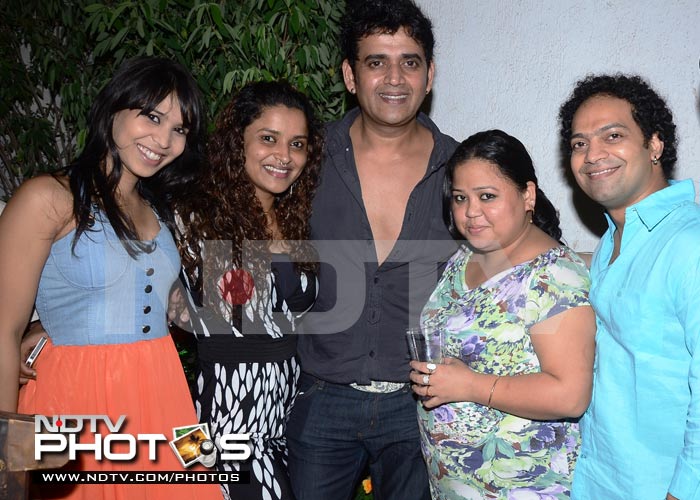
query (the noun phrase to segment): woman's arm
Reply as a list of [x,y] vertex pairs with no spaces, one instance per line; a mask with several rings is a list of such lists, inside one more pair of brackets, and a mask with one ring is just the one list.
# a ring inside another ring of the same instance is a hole
[[439,365],[430,376],[430,388],[422,387],[423,375],[429,373],[426,363],[410,362],[414,370],[411,375],[412,381],[420,386],[413,389],[418,394],[432,396],[423,403],[426,408],[432,408],[448,402],[467,401],[488,405],[499,410],[526,418],[548,420],[580,416],[586,409],[590,401],[595,343],[595,317],[591,306],[580,306],[566,310],[531,327],[532,343],[541,365],[541,373],[506,376],[498,377],[474,372],[458,359],[447,358],[444,365]]
[[15,412],[17,408],[18,377],[20,358],[20,340],[29,320],[34,302],[41,272],[48,256],[53,241],[67,232],[66,228],[71,220],[71,197],[64,187],[51,176],[43,176],[28,180],[17,190],[0,218],[0,410]]

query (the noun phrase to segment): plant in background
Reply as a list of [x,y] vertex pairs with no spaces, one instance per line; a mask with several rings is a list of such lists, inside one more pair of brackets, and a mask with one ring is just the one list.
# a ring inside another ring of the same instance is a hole
[[95,4],[87,6],[86,29],[98,38],[93,54],[99,58],[111,52],[118,61],[126,55],[147,54],[161,54],[174,57],[191,69],[209,102],[212,118],[227,101],[232,91],[251,81],[283,78],[308,94],[317,105],[321,118],[332,119],[341,116],[344,110],[344,88],[339,70],[340,62],[337,48],[338,24],[345,2],[322,0],[240,0],[236,2],[215,2],[147,0],[138,2],[126,1],[107,5]]
[[0,197],[7,198],[24,179],[37,173],[65,166],[82,146],[89,107],[97,93],[124,59],[139,55],[159,55],[175,58],[192,71],[207,99],[211,119],[215,116],[236,89],[248,82],[263,79],[285,79],[309,95],[324,121],[340,117],[345,111],[344,88],[339,70],[340,62],[337,46],[338,24],[345,2],[334,0],[249,0],[210,2],[191,0],[149,0],[108,2],[46,0],[36,1],[6,0],[0,9],[0,77],[3,82],[0,92]]
[[363,479],[358,487],[354,500],[370,500],[374,498],[372,492],[372,485],[370,476],[368,476],[364,479]]
[[52,170],[68,163],[75,153],[76,137],[85,127],[89,99],[81,89],[89,90],[98,84],[91,80],[88,61],[90,40],[81,24],[82,12],[79,5],[50,0],[39,2],[16,0],[7,0],[0,5],[0,85],[0,198],[7,198],[22,181],[40,171]]

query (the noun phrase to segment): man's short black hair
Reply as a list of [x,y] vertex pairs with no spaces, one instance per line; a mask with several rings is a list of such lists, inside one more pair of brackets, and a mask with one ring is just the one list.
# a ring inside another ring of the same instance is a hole
[[660,159],[665,178],[671,178],[677,159],[677,148],[676,127],[674,123],[672,114],[665,101],[644,79],[636,75],[614,74],[616,75],[590,75],[577,83],[569,99],[561,106],[559,114],[560,122],[560,135],[562,151],[570,151],[571,129],[574,115],[581,105],[590,98],[598,95],[618,98],[629,102],[632,108],[632,116],[642,132],[646,146],[655,132],[664,145],[663,152]]
[[394,34],[402,28],[422,47],[428,65],[433,61],[434,39],[431,22],[412,0],[347,0],[346,12],[341,24],[340,42],[343,59],[347,59],[353,71],[358,57],[360,39],[375,34]]

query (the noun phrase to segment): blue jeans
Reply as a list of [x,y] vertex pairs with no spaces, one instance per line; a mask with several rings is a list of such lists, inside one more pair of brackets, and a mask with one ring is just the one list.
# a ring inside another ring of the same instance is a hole
[[299,394],[295,402],[287,428],[287,439],[289,455],[289,471],[293,490],[297,500],[349,500],[368,462],[375,500],[429,500],[430,496],[426,468],[421,452],[416,410],[416,401],[409,387],[389,394],[361,392],[348,386],[323,381],[303,372],[299,382]]

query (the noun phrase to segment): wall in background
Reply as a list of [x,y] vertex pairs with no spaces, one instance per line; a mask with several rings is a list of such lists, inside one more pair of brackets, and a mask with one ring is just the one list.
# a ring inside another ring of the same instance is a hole
[[647,79],[666,99],[674,114],[679,140],[679,158],[675,178],[700,178],[700,113],[698,109],[700,86],[700,3],[696,0],[671,0],[667,2],[618,0],[597,1],[505,0],[416,0],[434,24],[436,39],[436,77],[429,113],[443,131],[460,141],[480,130],[500,128],[517,137],[526,145],[534,160],[541,187],[560,212],[565,240],[577,251],[594,250],[603,222],[600,207],[590,203],[566,177],[558,145],[558,108],[571,91],[575,82],[589,73],[617,72],[638,73]]

